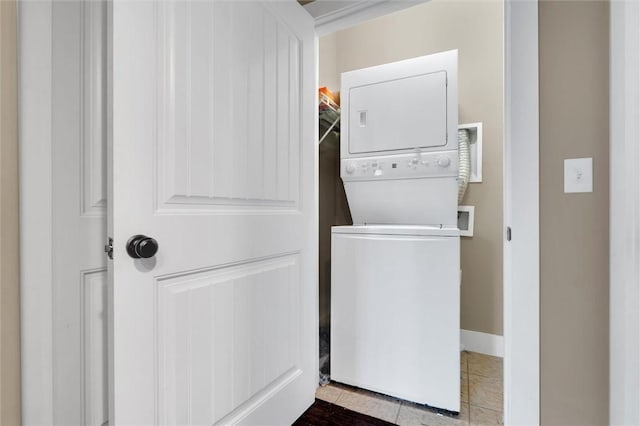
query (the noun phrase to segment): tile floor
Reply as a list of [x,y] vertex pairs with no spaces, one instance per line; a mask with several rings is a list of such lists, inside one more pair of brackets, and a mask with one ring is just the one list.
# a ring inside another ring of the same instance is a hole
[[503,367],[501,358],[486,355],[472,352],[461,352],[461,413],[457,416],[449,416],[424,407],[420,405],[356,388],[335,383],[319,388],[316,393],[317,398],[349,409],[399,425],[410,426],[450,426],[467,425],[471,426],[480,425],[487,426],[502,425],[503,397]]

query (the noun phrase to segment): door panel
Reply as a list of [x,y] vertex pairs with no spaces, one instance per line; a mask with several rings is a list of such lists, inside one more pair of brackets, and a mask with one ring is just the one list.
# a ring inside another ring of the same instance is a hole
[[[160,2],[117,1],[112,2],[112,130],[110,182],[110,229],[115,240],[111,290],[112,306],[110,417],[115,424],[289,424],[312,403],[317,382],[317,253],[315,107],[315,63],[313,21],[295,1],[271,2],[164,1]],[[154,258],[132,260],[125,251],[126,241],[135,234],[151,235],[161,246]]]
[[[249,2],[231,3],[194,1],[172,2],[159,2],[158,57],[160,62],[158,96],[158,189],[159,209],[177,209],[182,211],[226,209],[230,206],[285,208],[297,207],[299,196],[299,153],[300,41],[274,12]],[[224,33],[243,35],[228,40]]]
[[[297,254],[201,272],[186,277],[162,278],[156,283],[158,307],[158,347],[160,370],[160,405],[165,408],[161,415],[160,424],[189,424],[189,417],[196,424],[213,423],[244,410],[247,405],[290,381],[301,373],[299,354],[300,338],[295,328],[300,307],[296,303],[300,294],[296,284],[299,273]],[[274,311],[267,315],[267,309]]]
[[54,2],[52,6],[52,133],[53,275],[53,420],[55,424],[70,425],[101,425],[107,421],[107,376],[106,347],[107,332],[106,311],[107,265],[103,247],[106,234],[106,141],[105,126],[106,98],[105,93],[106,71],[106,2],[77,0],[64,2]]
[[89,425],[102,425],[107,423],[108,416],[107,395],[107,296],[107,274],[105,269],[101,268],[91,271],[83,271],[81,296],[82,304],[82,333],[81,337],[83,356],[82,365],[83,396],[83,420],[80,424]]

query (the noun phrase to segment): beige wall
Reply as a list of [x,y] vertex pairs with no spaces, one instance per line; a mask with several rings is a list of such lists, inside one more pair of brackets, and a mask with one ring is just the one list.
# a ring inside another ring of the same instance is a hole
[[325,86],[334,91],[340,91],[340,73],[337,68],[337,51],[338,47],[337,43],[338,33],[332,33],[321,38],[319,44],[319,59],[318,63],[319,71],[319,87]]
[[503,68],[503,3],[495,0],[469,1],[431,0],[433,1],[325,37],[320,40],[320,84],[339,91],[339,73],[347,71],[453,49],[459,49],[459,123],[484,122],[483,153],[483,183],[471,183],[463,204],[476,206],[474,238],[462,238],[461,250],[463,275],[462,300],[462,328],[472,330],[502,335],[502,186],[503,154],[502,150]]
[[[541,420],[545,425],[608,425],[608,275],[609,269],[608,254],[609,153],[608,90],[609,42],[608,3],[600,1],[584,2],[570,2],[542,1],[539,8],[540,48],[540,123],[541,317]],[[593,193],[563,194],[563,158],[593,157],[594,170]]]
[[18,218],[17,94],[16,23],[16,8],[14,0],[1,0],[0,5],[0,425],[20,425],[20,345],[19,322],[19,270],[18,249],[19,245]]

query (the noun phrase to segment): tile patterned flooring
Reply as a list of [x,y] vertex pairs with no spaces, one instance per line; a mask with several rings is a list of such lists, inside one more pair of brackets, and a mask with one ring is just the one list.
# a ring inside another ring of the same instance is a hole
[[378,394],[361,389],[334,383],[318,388],[316,394],[317,398],[343,407],[361,413],[403,426],[474,426],[478,425],[487,426],[502,425],[503,397],[503,366],[501,358],[466,351],[461,353],[461,413],[457,416],[442,414],[417,404]]

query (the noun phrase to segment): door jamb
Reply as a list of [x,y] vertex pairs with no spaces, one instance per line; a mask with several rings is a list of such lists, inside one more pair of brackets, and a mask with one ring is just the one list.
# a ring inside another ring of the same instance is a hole
[[610,6],[610,181],[610,371],[609,421],[613,425],[640,424],[640,367],[638,363],[640,352],[640,245],[640,173],[638,169],[640,154],[637,137],[640,127],[638,120],[640,112],[640,4],[635,1],[611,1]]
[[22,424],[53,424],[53,320],[52,228],[52,107],[52,0],[34,1],[18,0],[18,40],[19,142],[20,229],[21,363]]
[[54,71],[53,67],[55,38],[58,32],[54,27],[55,16],[60,14],[54,0],[16,0],[17,6],[18,39],[18,97],[20,228],[20,282],[21,396],[21,407],[22,423],[26,425],[55,424],[57,407],[54,402],[55,366],[60,355],[56,348],[54,316],[60,311],[55,302],[57,296],[54,269],[55,250],[54,245],[54,215],[55,191],[53,187],[53,162],[56,150],[53,133],[54,125]]
[[538,0],[504,0],[504,80],[504,175],[503,179],[504,223],[506,234],[503,243],[504,261],[503,266],[504,288],[503,302],[504,310],[504,424],[540,424],[540,294],[539,147]]

